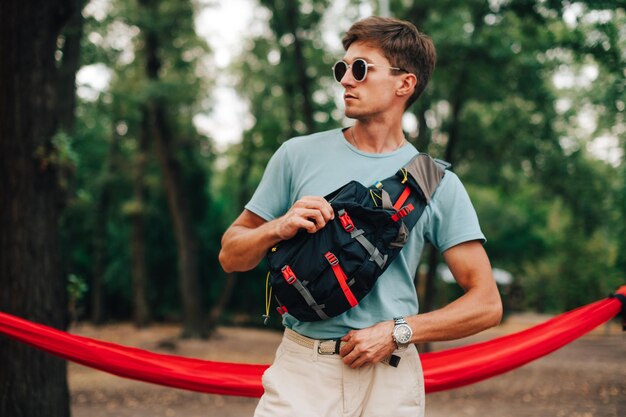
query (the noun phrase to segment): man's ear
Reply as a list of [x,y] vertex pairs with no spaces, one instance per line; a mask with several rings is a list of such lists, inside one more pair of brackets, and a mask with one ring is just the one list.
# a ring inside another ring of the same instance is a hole
[[410,95],[414,92],[418,82],[416,76],[411,73],[403,74],[401,80],[400,86],[396,89],[396,95],[401,97],[403,96]]

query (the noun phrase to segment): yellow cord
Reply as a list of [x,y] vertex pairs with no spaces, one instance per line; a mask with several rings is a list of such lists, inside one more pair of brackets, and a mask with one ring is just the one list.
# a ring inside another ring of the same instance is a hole
[[376,207],[378,207],[378,205],[376,201],[376,197],[377,198],[382,201],[382,197],[378,195],[372,190],[370,190],[370,195]]
[[402,181],[401,182],[403,185],[408,179],[408,171],[406,169],[402,168],[401,167],[401,171],[403,175],[404,176]]
[[266,305],[264,319],[264,324],[267,324],[269,317],[271,301],[272,293],[272,288],[269,284],[269,282],[270,272],[268,271],[266,278],[265,299]]

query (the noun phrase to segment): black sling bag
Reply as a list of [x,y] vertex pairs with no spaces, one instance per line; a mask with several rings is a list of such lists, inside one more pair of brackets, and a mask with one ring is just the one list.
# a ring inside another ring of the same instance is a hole
[[281,315],[287,312],[300,321],[317,321],[336,316],[355,306],[370,291],[378,277],[384,272],[401,250],[408,238],[409,232],[419,219],[435,191],[449,165],[424,154],[419,154],[394,175],[368,188],[353,180],[325,197],[335,211],[335,218],[320,230],[312,234],[302,231],[292,238],[281,242],[269,250],[266,257],[269,268],[269,281],[275,297],[279,304],[278,310]]

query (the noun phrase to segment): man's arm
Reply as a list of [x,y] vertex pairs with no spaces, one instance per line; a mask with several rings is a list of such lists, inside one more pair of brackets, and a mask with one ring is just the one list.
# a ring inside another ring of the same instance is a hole
[[[502,305],[498,290],[492,275],[490,263],[482,244],[478,241],[470,241],[455,246],[444,252],[444,258],[457,282],[464,290],[465,294],[443,308],[430,312],[405,318],[413,331],[412,343],[457,339],[474,334],[500,323],[502,315]],[[391,334],[395,323],[391,320],[379,323],[369,328],[350,331],[342,340],[349,342],[341,350],[344,362],[354,368],[370,363],[376,363],[388,356],[397,348]]]
[[313,234],[324,227],[326,223],[334,218],[334,212],[329,203],[323,197],[309,196],[299,200],[290,208],[286,214],[269,222],[245,208],[241,214],[227,230],[222,238],[222,246],[219,256],[220,265],[227,272],[252,270],[262,260],[267,250],[279,242],[293,237],[299,230],[304,229]]

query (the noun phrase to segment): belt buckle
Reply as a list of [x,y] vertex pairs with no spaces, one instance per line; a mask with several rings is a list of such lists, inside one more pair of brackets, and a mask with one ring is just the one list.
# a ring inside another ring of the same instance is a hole
[[[330,339],[332,340],[327,340],[319,341],[317,348],[317,353],[320,355],[332,355],[339,354],[341,340],[334,340]],[[321,351],[322,343],[330,343],[328,342],[333,342],[335,346],[334,345],[334,350],[330,351]]]

